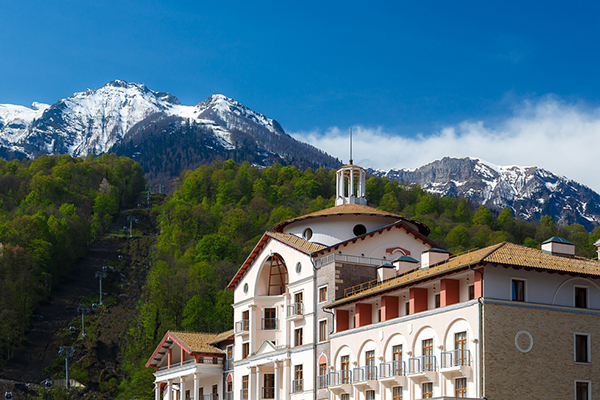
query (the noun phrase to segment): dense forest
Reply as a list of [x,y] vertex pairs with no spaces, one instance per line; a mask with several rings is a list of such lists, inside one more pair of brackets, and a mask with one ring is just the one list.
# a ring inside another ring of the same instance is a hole
[[144,185],[143,172],[138,164],[129,159],[106,154],[97,158],[91,157],[84,160],[66,155],[57,157],[43,156],[33,161],[7,161],[0,159],[0,361],[11,358],[26,334],[33,311],[69,273],[76,259],[84,255],[88,244],[103,234],[120,207],[132,202]]
[[[292,166],[275,165],[264,169],[253,168],[247,163],[240,165],[232,161],[226,161],[188,171],[181,179],[179,189],[160,207],[160,232],[154,252],[154,260],[145,285],[138,324],[130,330],[124,347],[127,354],[125,367],[130,377],[121,384],[121,398],[151,398],[152,371],[143,367],[149,356],[167,330],[209,331],[214,332],[231,329],[233,325],[231,303],[233,295],[223,289],[264,232],[279,222],[334,205],[335,171],[322,169],[301,171]],[[455,253],[507,241],[538,248],[544,240],[556,235],[564,237],[576,244],[578,254],[587,257],[595,256],[594,241],[600,238],[600,227],[590,234],[580,225],[557,227],[551,218],[544,217],[540,224],[516,220],[508,207],[497,216],[482,206],[478,207],[463,199],[446,197],[442,198],[426,193],[417,186],[408,187],[386,179],[371,177],[366,182],[369,205],[423,222],[431,228],[430,237],[440,245]]]
[[[158,220],[160,232],[155,241],[148,269],[139,285],[143,286],[136,319],[131,321],[122,339],[119,358],[123,372],[128,378],[122,381],[119,388],[121,399],[152,398],[152,370],[144,367],[148,358],[167,330],[180,330],[217,332],[232,329],[232,294],[224,288],[265,231],[284,220],[332,206],[335,192],[335,171],[322,169],[302,171],[292,166],[273,165],[267,168],[254,168],[247,162],[240,165],[231,160],[200,167],[181,176],[176,192],[149,210]],[[41,157],[34,161],[0,161],[0,362],[10,357],[26,335],[32,311],[70,271],[76,259],[84,256],[88,245],[102,236],[119,210],[132,205],[145,184],[142,168],[130,159],[113,155],[81,159],[68,156]],[[561,236],[576,244],[578,256],[595,257],[594,241],[600,238],[600,227],[589,233],[581,225],[557,226],[551,218],[544,216],[539,224],[517,220],[509,208],[496,215],[463,199],[433,196],[416,186],[410,187],[382,178],[370,177],[366,184],[369,205],[423,222],[431,229],[430,238],[454,253],[506,241],[537,248],[550,236]]]

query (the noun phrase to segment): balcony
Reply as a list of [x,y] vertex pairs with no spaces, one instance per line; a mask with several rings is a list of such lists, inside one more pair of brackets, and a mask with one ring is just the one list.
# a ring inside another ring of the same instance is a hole
[[188,360],[181,362],[174,363],[169,366],[163,366],[158,368],[155,375],[158,377],[170,374],[181,373],[185,374],[197,372],[208,374],[221,375],[223,372],[223,358],[205,357],[199,357],[197,362],[195,359]]
[[226,359],[224,362],[224,371],[229,371],[233,370],[233,360],[231,359]]
[[274,399],[275,397],[275,387],[262,387],[261,393],[262,399]]
[[406,380],[406,366],[404,361],[388,361],[390,362],[381,363],[379,373],[381,382],[387,385],[396,385],[405,386]]
[[240,392],[240,399],[243,400],[248,400],[249,398],[249,390],[247,389],[241,389]]
[[426,356],[414,357],[409,359],[409,364],[408,377],[414,381],[419,382],[422,380],[437,381],[437,375],[436,358],[435,356],[425,355]]
[[447,351],[441,353],[441,365],[440,372],[448,377],[463,376],[469,378],[472,374],[470,350],[462,349]]
[[328,383],[329,379],[328,380],[328,375],[318,375],[317,380],[317,388],[320,389],[325,389],[328,387]]
[[304,312],[303,303],[301,302],[299,303],[294,303],[287,306],[287,318],[290,319],[299,319],[303,318]]
[[303,379],[297,379],[292,381],[292,392],[295,393],[303,392]]
[[214,393],[210,394],[207,394],[203,395],[203,400],[217,400],[219,399],[218,394]]
[[373,366],[361,366],[363,367],[354,368],[353,373],[353,385],[359,389],[376,389],[378,376],[378,372],[377,367]]
[[225,392],[224,400],[233,400],[233,392]]
[[241,320],[236,322],[235,327],[235,333],[249,332],[249,320],[247,319],[243,319]]
[[333,371],[329,373],[329,388],[334,394],[351,393],[352,387],[352,374],[350,370],[339,370],[337,371]]
[[276,330],[278,325],[277,322],[278,322],[276,318],[263,318],[261,328],[262,326],[262,330]]

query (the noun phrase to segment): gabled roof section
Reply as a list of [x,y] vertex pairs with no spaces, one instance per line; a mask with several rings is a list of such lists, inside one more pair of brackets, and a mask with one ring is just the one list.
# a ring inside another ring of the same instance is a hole
[[273,228],[273,231],[281,233],[286,226],[294,222],[313,218],[334,216],[347,215],[364,215],[388,217],[409,221],[418,226],[421,233],[425,235],[429,235],[429,228],[420,222],[407,219],[401,216],[364,205],[358,204],[344,204],[342,205],[334,206],[286,221],[282,222]]
[[539,250],[505,242],[498,244],[453,257],[424,269],[419,268],[398,277],[371,286],[365,285],[368,289],[334,301],[325,307],[331,308],[367,297],[377,295],[441,275],[473,266],[486,263],[536,270],[542,270],[561,273],[576,274],[600,277],[600,261],[578,257],[564,257],[547,254]]
[[220,333],[215,336],[210,343],[212,345],[228,340],[233,340],[234,338],[234,331],[233,329],[228,331]]
[[308,255],[314,252],[327,247],[319,244],[312,243],[293,235],[279,232],[265,232],[251,253],[247,258],[229,284],[227,289],[232,290],[235,288],[255,260],[270,240],[276,240]]
[[206,354],[223,355],[224,351],[210,344],[218,342],[215,338],[220,338],[224,333],[220,334],[192,332],[172,331],[168,331],[145,366],[148,367],[154,367],[158,365],[163,356],[167,353],[169,348],[174,344],[176,344],[189,354],[199,353]]
[[554,242],[556,243],[560,243],[573,245],[573,243],[561,237],[554,236],[550,238],[543,242],[543,244]]
[[[336,250],[340,247],[346,246],[351,243],[355,243],[360,240],[365,240],[375,235],[391,229],[396,228],[404,229],[423,242],[429,244],[433,248],[439,248],[439,245],[424,235],[419,231],[415,230],[403,220],[401,220],[383,227],[374,231],[368,232],[366,234],[355,237],[328,247],[325,246],[321,249],[313,252],[313,256],[325,253],[328,250]],[[445,252],[447,250],[441,250]]]

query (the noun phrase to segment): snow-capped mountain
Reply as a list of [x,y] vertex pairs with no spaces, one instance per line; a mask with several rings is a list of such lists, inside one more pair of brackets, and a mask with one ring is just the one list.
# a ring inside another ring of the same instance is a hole
[[[142,163],[148,147],[152,147],[155,155],[158,150],[149,138],[164,142],[166,135],[180,134],[168,139],[171,144],[183,146],[181,135],[201,136],[201,140],[195,140],[193,144],[205,147],[201,149],[184,149],[202,152],[201,157],[196,154],[189,155],[187,164],[172,168],[168,172],[166,178],[177,176],[183,169],[195,167],[201,163],[212,162],[211,156],[218,159],[235,158],[239,161],[248,160],[243,156],[252,154],[250,161],[260,164],[275,161],[287,164],[304,162],[311,166],[336,167],[338,161],[313,147],[297,141],[287,134],[276,121],[249,109],[240,103],[221,94],[213,95],[194,106],[182,105],[176,97],[168,93],[154,91],[141,84],[115,80],[96,90],[88,89],[50,105],[34,103],[30,108],[12,105],[0,105],[0,156],[7,158],[24,157],[32,158],[44,154],[69,154],[75,156],[83,156],[113,151],[138,158]],[[185,138],[188,147],[190,138]],[[166,158],[174,154],[165,154]]]
[[589,188],[565,177],[558,176],[546,170],[536,167],[504,166],[496,166],[479,159],[471,158],[458,159],[445,157],[414,170],[369,171],[373,174],[406,183],[419,185],[428,192],[443,196],[464,197],[478,204],[482,204],[490,209],[500,211],[505,207],[511,207],[518,218],[526,220],[539,220],[542,215],[550,215],[559,225],[580,223],[590,230],[600,225],[600,195]]

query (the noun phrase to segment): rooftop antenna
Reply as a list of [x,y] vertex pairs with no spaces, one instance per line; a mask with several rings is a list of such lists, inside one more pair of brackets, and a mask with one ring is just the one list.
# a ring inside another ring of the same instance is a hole
[[352,156],[352,126],[350,129],[350,165],[354,164],[353,163]]

